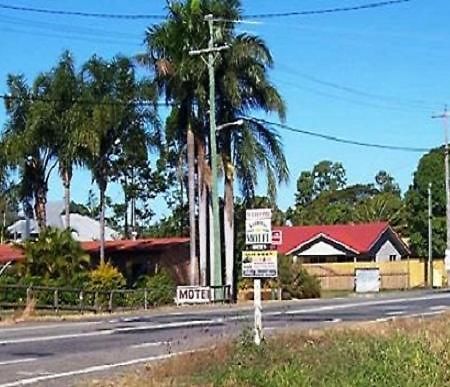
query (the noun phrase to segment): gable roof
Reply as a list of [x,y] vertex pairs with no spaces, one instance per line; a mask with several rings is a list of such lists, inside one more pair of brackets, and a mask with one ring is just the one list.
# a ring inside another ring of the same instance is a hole
[[377,241],[390,226],[387,222],[379,222],[375,223],[355,224],[327,225],[280,227],[274,227],[274,230],[278,230],[282,232],[282,244],[277,246],[277,251],[283,254],[290,254],[307,243],[321,237],[332,241],[341,245],[354,252],[359,254],[368,252]]

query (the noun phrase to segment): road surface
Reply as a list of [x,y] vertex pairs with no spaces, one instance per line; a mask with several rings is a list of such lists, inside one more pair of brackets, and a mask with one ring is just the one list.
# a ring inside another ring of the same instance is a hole
[[[94,318],[88,321],[48,323],[26,323],[0,329],[0,387],[12,387],[26,385],[49,386],[67,386],[122,370],[124,366],[165,359],[176,354],[202,348],[208,348],[220,339],[235,337],[246,327],[251,327],[253,316],[251,306],[218,307],[199,309],[181,308],[177,311],[164,314],[143,314],[124,317]],[[319,300],[307,300],[284,303],[268,303],[263,306],[263,325],[267,334],[283,328],[318,328],[344,322],[369,321],[381,321],[398,317],[431,316],[450,310],[450,292],[424,292],[400,293],[374,297],[357,297]]]

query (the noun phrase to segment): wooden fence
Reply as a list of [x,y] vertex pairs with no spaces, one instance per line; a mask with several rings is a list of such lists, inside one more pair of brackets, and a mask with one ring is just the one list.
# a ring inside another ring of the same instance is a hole
[[[322,290],[346,290],[350,291],[354,289],[355,281],[355,270],[358,268],[379,268],[381,279],[381,289],[385,290],[418,288],[426,286],[426,260],[420,259],[407,259],[399,261],[378,263],[374,262],[338,263],[308,264],[302,265],[309,273],[315,275],[320,281]],[[444,268],[444,263],[442,259],[437,259],[433,261],[434,274],[442,276],[442,284],[447,284],[447,277]]]

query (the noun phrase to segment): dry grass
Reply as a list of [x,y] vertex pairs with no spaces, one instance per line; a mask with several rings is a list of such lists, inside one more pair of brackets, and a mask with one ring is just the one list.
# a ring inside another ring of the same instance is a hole
[[[450,339],[450,313],[439,317],[426,319],[417,318],[413,319],[397,319],[389,322],[373,323],[344,324],[323,330],[314,330],[306,331],[296,330],[279,334],[274,338],[268,339],[268,346],[271,352],[275,347],[281,349],[276,359],[281,365],[289,362],[293,354],[316,357],[312,362],[320,366],[322,359],[321,354],[328,349],[336,351],[336,339],[342,337],[349,337],[357,342],[361,338],[377,341],[402,336],[412,339],[418,339],[434,353],[448,353],[447,347]],[[207,377],[227,367],[230,363],[237,364],[241,362],[238,352],[247,345],[240,343],[227,344],[222,342],[210,350],[187,354],[137,368],[115,378],[93,381],[86,385],[93,387],[129,387],[152,386],[186,386],[195,385],[204,386],[213,385],[214,377]],[[240,382],[232,377],[223,383],[227,385],[234,385]],[[248,353],[244,354],[243,366],[245,367],[245,360]],[[267,364],[268,369],[275,364]],[[266,365],[260,364],[263,369]],[[256,361],[260,358],[257,354]],[[242,383],[246,385],[253,385],[246,383]]]

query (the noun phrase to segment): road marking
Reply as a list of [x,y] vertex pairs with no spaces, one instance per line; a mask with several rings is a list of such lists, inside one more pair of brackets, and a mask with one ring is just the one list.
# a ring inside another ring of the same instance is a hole
[[179,355],[188,354],[200,351],[210,350],[210,347],[197,350],[185,351],[153,356],[144,358],[139,358],[127,361],[117,363],[98,365],[76,370],[53,374],[18,380],[17,381],[1,384],[0,387],[17,387],[57,379],[99,372],[121,367],[133,365],[141,363],[158,361],[168,359]]
[[293,314],[302,314],[314,312],[327,311],[358,307],[365,306],[369,306],[390,304],[406,302],[422,301],[427,300],[445,298],[449,298],[449,294],[437,294],[439,295],[426,296],[418,297],[404,298],[381,300],[377,300],[358,302],[339,304],[341,305],[330,305],[318,307],[303,309],[289,311],[283,312],[266,312],[265,315],[279,315],[284,313],[288,315]]
[[0,362],[0,366],[10,365],[24,363],[32,362],[38,360],[35,358],[26,358],[22,359],[18,359],[7,361]]
[[392,312],[387,312],[386,315],[391,316],[395,316],[402,315],[406,313],[405,311],[390,311]]
[[435,306],[429,307],[429,310],[444,310],[448,309],[448,306],[442,305],[437,305],[439,306]]
[[5,345],[25,343],[39,342],[46,341],[50,341],[68,339],[77,338],[97,336],[104,335],[108,335],[114,333],[114,330],[105,330],[103,331],[99,331],[83,333],[48,336],[30,337],[26,338],[12,339],[0,341],[0,346]]
[[168,341],[161,341],[159,342],[150,342],[138,344],[132,345],[130,347],[135,349],[151,347],[158,346],[167,345],[171,343]]
[[49,336],[30,337],[26,338],[11,339],[0,341],[0,346],[5,345],[49,341],[69,339],[74,339],[107,335],[111,335],[117,333],[129,332],[147,330],[158,330],[168,328],[176,328],[189,327],[202,326],[217,325],[222,323],[219,318],[216,320],[198,320],[190,321],[159,324],[149,324],[140,326],[120,328],[73,334],[68,334]]
[[37,330],[52,329],[56,328],[73,327],[91,325],[96,325],[101,324],[104,322],[102,321],[95,321],[91,322],[85,322],[69,323],[63,322],[56,324],[52,324],[32,326],[26,326],[10,328],[4,327],[6,328],[0,328],[0,333],[5,333],[18,331]]

